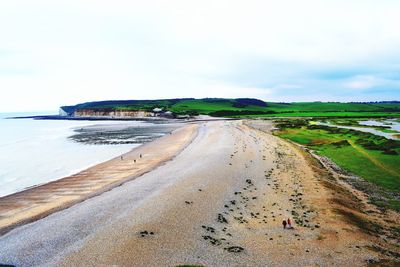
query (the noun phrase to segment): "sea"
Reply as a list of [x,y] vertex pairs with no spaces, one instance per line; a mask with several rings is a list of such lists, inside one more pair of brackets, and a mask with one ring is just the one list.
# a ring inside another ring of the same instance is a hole
[[[70,136],[74,134],[74,129],[92,125],[113,124],[119,124],[122,122],[116,121],[89,121],[55,120],[13,119],[8,119],[9,117],[43,115],[46,114],[42,113],[0,113],[0,197],[8,195],[35,186],[59,179],[74,174],[89,167],[113,158],[129,151],[140,144],[97,145],[84,144],[76,142],[68,138]],[[139,121],[129,121],[130,125],[139,125],[144,123]]]

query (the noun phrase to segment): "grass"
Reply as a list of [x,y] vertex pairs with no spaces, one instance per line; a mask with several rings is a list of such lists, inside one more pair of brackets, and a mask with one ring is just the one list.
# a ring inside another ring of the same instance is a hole
[[[302,120],[292,120],[292,122],[288,121],[277,124],[282,129],[276,134],[279,136],[311,148],[321,155],[328,157],[343,169],[354,174],[391,192],[400,193],[400,141],[388,140],[382,137],[367,133],[352,130],[335,128],[318,125],[308,125],[308,121]],[[396,210],[400,210],[400,202],[396,200],[392,199],[387,204],[392,208]]]
[[380,112],[376,111],[372,112],[364,111],[329,111],[325,112],[317,111],[297,111],[295,112],[281,112],[274,114],[266,114],[254,115],[240,116],[248,118],[267,117],[325,117],[329,118],[330,117],[339,118],[343,117],[344,118],[352,118],[356,117],[363,118],[369,118],[392,117],[400,117],[400,112]]
[[399,133],[395,130],[389,129],[384,129],[380,128],[379,131],[386,133]]
[[365,112],[381,111],[385,111],[389,112],[389,109],[398,109],[400,105],[385,104],[365,103],[351,103],[329,102],[295,102],[293,103],[269,103],[269,107],[273,110],[283,112],[283,111],[290,112],[308,112],[312,111],[325,112],[334,112],[332,111],[341,112],[363,111]]
[[[355,131],[351,131],[335,134],[329,132],[323,129],[309,129],[302,127],[303,128],[289,129],[278,134],[299,144],[308,146],[312,148],[322,155],[330,158],[341,167],[366,179],[388,189],[400,191],[400,163],[398,155],[388,155],[382,154],[383,150],[374,150],[366,149],[362,146],[356,144],[355,142],[359,140],[359,135]],[[346,143],[338,143],[344,140],[351,142]],[[400,152],[398,148],[393,151]]]
[[218,116],[233,117],[313,117],[381,117],[385,116],[400,117],[400,102],[382,103],[350,103],[328,102],[307,102],[285,103],[264,102],[260,100],[247,98],[234,99],[218,98],[188,99],[139,100],[111,101],[90,102],[80,104],[73,106],[66,106],[61,108],[70,113],[78,109],[134,110],[140,109],[149,111],[157,107],[161,107],[180,115],[185,114],[194,115],[201,114]]
[[320,154],[332,159],[341,167],[367,180],[387,189],[396,191],[396,192],[400,191],[399,175],[400,171],[398,167],[398,159],[395,159],[394,156],[388,155],[383,155],[381,152],[368,150],[358,147],[363,153],[352,146],[345,146],[338,148],[333,145],[325,145],[319,150]]
[[189,100],[184,100],[177,103],[170,107],[170,111],[177,113],[181,113],[193,111],[202,114],[209,114],[218,111],[257,111],[261,112],[266,111],[266,108],[262,106],[252,105],[238,105],[236,99],[191,99]]

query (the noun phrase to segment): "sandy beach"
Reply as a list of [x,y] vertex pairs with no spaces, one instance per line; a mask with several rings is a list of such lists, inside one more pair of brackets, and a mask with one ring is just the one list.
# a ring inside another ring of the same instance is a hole
[[106,191],[127,181],[135,178],[153,169],[171,159],[189,144],[195,136],[197,126],[192,124],[175,131],[169,135],[163,137],[150,143],[143,145],[132,151],[73,175],[65,178],[0,198],[0,235],[19,225],[39,219],[46,216],[51,213],[65,208]]
[[[272,123],[267,121],[213,121],[190,124],[169,135],[142,146],[123,156],[94,167],[74,176],[4,198],[0,200],[0,226],[5,234],[0,237],[0,263],[24,266],[174,266],[183,265],[226,266],[364,266],[379,259],[391,258],[370,247],[376,246],[385,247],[379,238],[358,227],[344,216],[345,212],[351,212],[363,218],[369,216],[358,211],[357,205],[366,205],[355,199],[350,189],[344,187],[317,162],[301,149],[270,134]],[[293,229],[283,229],[281,221],[289,217],[293,222]],[[381,218],[376,210],[376,219]]]

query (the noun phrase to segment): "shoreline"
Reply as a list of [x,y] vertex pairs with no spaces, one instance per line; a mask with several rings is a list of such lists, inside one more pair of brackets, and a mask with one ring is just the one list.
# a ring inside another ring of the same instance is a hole
[[[41,219],[53,213],[67,208],[78,203],[112,189],[126,182],[134,179],[162,165],[166,162],[172,159],[194,140],[198,128],[197,124],[187,124],[175,130],[170,134],[161,137],[151,142],[143,144],[134,148],[128,152],[106,161],[87,168],[72,175],[61,178],[57,180],[46,183],[33,186],[12,194],[0,197],[0,236],[19,226]],[[139,157],[143,154],[143,158]]]
[[[273,123],[264,121],[220,121],[185,126],[193,127],[191,137],[173,159],[129,182],[35,222],[13,230],[0,238],[0,262],[20,266],[108,266],[112,265],[125,266],[179,266],[184,265],[219,266],[281,266],[282,262],[296,266],[314,266],[318,265],[341,266],[364,266],[369,263],[397,263],[398,248],[388,241],[388,230],[395,224],[384,221],[379,211],[364,213],[371,208],[333,177],[330,172],[306,151],[295,145],[271,134]],[[294,225],[290,230],[282,229],[282,219],[290,218]],[[168,154],[173,143],[167,142],[165,147],[155,146],[159,150]],[[382,228],[373,227],[379,224]]]
[[138,146],[161,137],[184,125],[183,123],[146,122],[138,121],[51,121],[26,119],[27,120],[0,120],[1,127],[5,127],[1,135],[0,146],[2,150],[0,169],[0,197],[23,191],[34,186],[40,185],[72,175],[126,153]]
[[32,116],[26,116],[8,117],[4,118],[7,119],[24,119],[45,120],[76,120],[97,121],[167,121],[172,120],[167,118],[153,117],[93,117],[95,116],[89,117],[74,117],[70,116],[50,115],[34,115]]
[[70,116],[50,115],[35,115],[31,116],[25,116],[7,117],[3,119],[22,119],[45,120],[70,120],[75,121],[73,120],[80,121],[133,121],[156,122],[181,123],[199,122],[218,121],[225,120],[223,121],[230,120],[241,120],[241,118],[217,117],[213,117],[206,115],[202,115],[185,119],[179,118],[152,117],[97,117],[93,116],[89,117],[74,117]]

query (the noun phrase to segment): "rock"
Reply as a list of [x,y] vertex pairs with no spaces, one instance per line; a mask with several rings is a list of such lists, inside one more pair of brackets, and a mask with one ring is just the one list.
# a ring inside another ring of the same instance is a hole
[[154,235],[154,232],[149,232],[146,230],[144,231],[139,232],[139,234],[142,238],[143,237],[150,235]]
[[210,236],[203,236],[204,240],[209,240],[212,245],[214,245],[218,246],[222,244],[222,242],[221,241]]
[[229,252],[234,253],[239,253],[243,251],[245,249],[239,246],[230,246],[232,247],[223,248]]
[[218,219],[217,217],[218,222],[223,223],[228,223],[227,219],[221,214],[218,214]]

